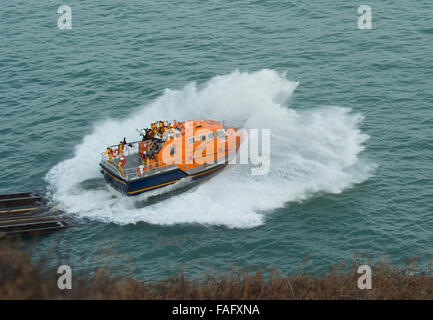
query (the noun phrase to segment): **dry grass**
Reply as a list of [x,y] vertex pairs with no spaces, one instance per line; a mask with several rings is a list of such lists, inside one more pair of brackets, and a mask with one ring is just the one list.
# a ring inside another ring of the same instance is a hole
[[181,273],[164,281],[152,282],[142,282],[129,277],[112,277],[106,270],[98,269],[90,276],[73,276],[73,290],[60,291],[57,287],[57,275],[55,270],[45,271],[48,269],[41,263],[35,265],[31,263],[30,255],[24,251],[19,241],[11,242],[1,238],[0,243],[0,299],[433,299],[433,279],[430,272],[422,273],[415,269],[413,261],[404,268],[395,268],[386,263],[377,263],[373,265],[373,290],[360,290],[357,286],[359,275],[356,271],[360,262],[356,256],[350,269],[342,272],[343,268],[333,267],[329,274],[321,277],[314,277],[302,272],[287,277],[274,270],[265,276],[259,269],[253,274],[241,271],[232,271],[225,274],[211,273],[203,280],[189,280]]

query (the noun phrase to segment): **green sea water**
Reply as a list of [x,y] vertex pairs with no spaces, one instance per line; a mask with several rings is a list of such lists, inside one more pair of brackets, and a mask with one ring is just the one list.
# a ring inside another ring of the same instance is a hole
[[[369,254],[378,259],[387,256],[391,263],[402,264],[410,257],[433,258],[433,141],[433,5],[431,1],[378,1],[366,3],[355,1],[155,1],[19,1],[0,3],[0,128],[2,159],[0,166],[0,193],[46,190],[58,206],[76,220],[76,226],[44,236],[31,244],[36,258],[47,257],[54,264],[69,264],[73,270],[91,271],[98,265],[108,265],[119,273],[128,272],[141,279],[160,279],[180,269],[195,277],[212,268],[224,271],[232,267],[277,267],[285,273],[294,272],[304,266],[319,272],[327,272],[330,265],[350,261],[355,253]],[[160,194],[134,201],[114,194],[107,189],[98,169],[99,153],[125,136],[131,141],[138,136],[134,128],[142,128],[159,119],[193,119],[199,117],[233,120],[247,118],[250,128],[271,128],[271,169],[266,176],[252,176],[247,165],[234,167],[191,189]],[[72,30],[59,30],[57,7],[68,4],[72,11]],[[358,6],[371,5],[373,29],[358,29]]]

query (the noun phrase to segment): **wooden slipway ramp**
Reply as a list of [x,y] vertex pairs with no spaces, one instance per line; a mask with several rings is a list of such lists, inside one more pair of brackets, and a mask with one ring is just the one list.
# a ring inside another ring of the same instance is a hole
[[63,215],[62,212],[58,210],[53,206],[48,204],[46,200],[41,194],[30,192],[26,193],[23,193],[0,195],[0,233],[11,234],[24,234],[43,233],[58,230],[71,225]]

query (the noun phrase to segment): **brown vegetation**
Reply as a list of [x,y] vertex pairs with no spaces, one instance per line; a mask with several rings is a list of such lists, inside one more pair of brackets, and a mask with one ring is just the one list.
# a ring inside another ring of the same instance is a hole
[[0,238],[0,299],[433,299],[433,279],[429,272],[421,273],[414,269],[413,264],[399,269],[384,263],[377,263],[372,266],[372,280],[373,288],[369,290],[359,290],[357,284],[360,275],[356,272],[359,262],[356,257],[350,271],[335,267],[327,276],[313,277],[302,272],[287,277],[276,271],[265,275],[259,270],[253,274],[241,271],[233,271],[223,275],[210,273],[202,280],[188,280],[182,273],[166,280],[154,282],[144,282],[128,277],[114,277],[102,269],[98,269],[90,276],[73,276],[73,290],[58,290],[56,270],[47,272],[42,263],[32,265],[30,255],[23,250],[19,242],[10,242]]

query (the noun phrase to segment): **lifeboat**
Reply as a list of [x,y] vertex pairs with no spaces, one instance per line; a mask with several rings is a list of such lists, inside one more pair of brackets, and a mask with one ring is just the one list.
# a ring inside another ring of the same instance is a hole
[[160,121],[153,123],[151,128],[137,130],[142,138],[138,141],[128,142],[124,139],[119,145],[114,145],[107,148],[113,150],[110,156],[107,152],[102,154],[100,164],[102,173],[107,183],[119,191],[129,196],[136,196],[143,193],[168,186],[187,178],[192,182],[211,176],[222,170],[235,156],[244,139],[243,122],[230,126],[225,122],[207,119],[198,119],[172,123],[165,121]]

